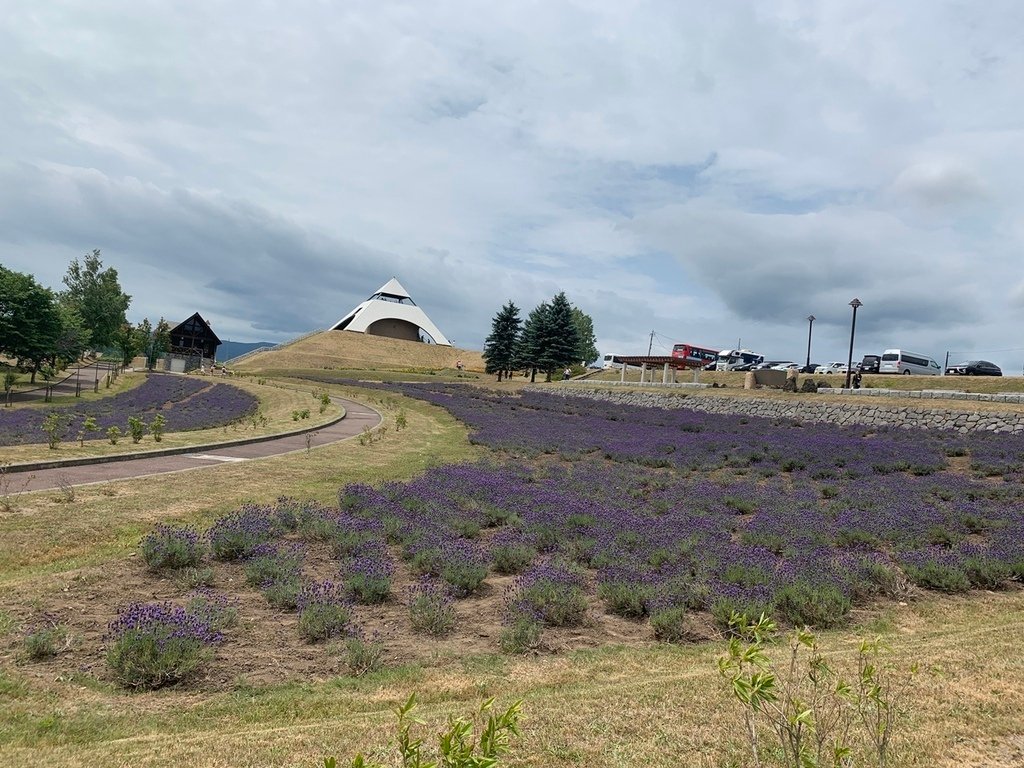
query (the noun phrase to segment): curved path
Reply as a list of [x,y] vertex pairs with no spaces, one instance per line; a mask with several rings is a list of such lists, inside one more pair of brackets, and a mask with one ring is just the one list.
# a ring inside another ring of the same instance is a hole
[[257,443],[206,450],[201,446],[196,446],[193,452],[174,455],[141,458],[122,461],[38,470],[33,472],[8,476],[11,493],[18,493],[111,481],[215,466],[227,462],[244,462],[330,444],[358,435],[368,426],[371,430],[383,421],[380,414],[366,405],[340,397],[332,397],[332,401],[347,409],[344,419],[313,432],[270,439]]

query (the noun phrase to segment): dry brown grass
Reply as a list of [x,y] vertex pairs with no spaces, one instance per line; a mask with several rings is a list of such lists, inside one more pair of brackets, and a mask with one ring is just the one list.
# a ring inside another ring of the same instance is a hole
[[[515,743],[508,766],[672,767],[746,766],[738,711],[722,688],[715,662],[723,644],[613,646],[559,655],[511,658],[489,653],[468,656],[442,644],[421,663],[389,669],[361,678],[323,676],[262,687],[240,678],[229,692],[202,693],[186,688],[138,694],[120,692],[87,672],[54,673],[57,666],[16,664],[17,618],[70,591],[88,597],[107,571],[97,564],[130,561],[140,536],[154,521],[204,522],[246,500],[269,501],[281,493],[330,501],[341,484],[410,477],[438,459],[465,460],[483,454],[467,444],[465,429],[439,409],[393,396],[361,393],[385,414],[393,431],[373,446],[346,443],[273,459],[80,489],[74,507],[53,502],[48,492],[20,497],[15,512],[0,516],[0,763],[6,766],[52,765],[57,766],[317,766],[327,754],[337,755],[342,765],[357,750],[383,751],[393,731],[392,708],[417,690],[427,735],[435,733],[450,714],[464,714],[492,694],[503,706],[518,698],[524,699],[523,737]],[[1024,624],[1024,590],[947,597],[929,594],[905,604],[883,603],[855,613],[854,626],[822,635],[822,647],[840,664],[849,662],[861,638],[882,635],[893,647],[892,659],[902,667],[921,664],[911,721],[903,732],[894,766],[978,768],[1021,765],[1024,662],[1018,643]],[[409,428],[395,436],[392,423],[398,407],[406,410]]]
[[[249,419],[223,427],[183,432],[167,431],[159,444],[148,433],[139,444],[134,444],[126,433],[115,446],[105,439],[87,440],[83,446],[74,440],[62,442],[53,450],[44,443],[3,448],[4,462],[18,463],[125,454],[137,454],[152,450],[193,446],[244,438],[274,435],[307,427],[315,427],[336,418],[343,413],[343,408],[334,404],[329,405],[322,415],[319,411],[320,401],[312,395],[315,384],[302,385],[298,384],[284,385],[270,381],[260,385],[259,380],[246,377],[222,381],[218,378],[210,378],[213,382],[236,386],[256,396],[260,400],[259,410],[266,418],[266,424]],[[118,378],[118,383],[125,382],[125,387],[136,386],[146,377],[140,373],[127,373]],[[310,410],[310,418],[297,421],[293,420],[293,411]],[[124,414],[125,419],[132,414]]]
[[480,352],[436,345],[432,345],[346,331],[325,331],[292,344],[280,350],[259,353],[240,362],[236,367],[240,371],[294,370],[311,369],[329,370],[336,369],[430,370],[455,369],[456,362],[461,360],[466,370],[483,371],[484,365]]

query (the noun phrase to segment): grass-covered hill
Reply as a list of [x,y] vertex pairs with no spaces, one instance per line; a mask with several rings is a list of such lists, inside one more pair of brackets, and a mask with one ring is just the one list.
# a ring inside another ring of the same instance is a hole
[[453,369],[460,360],[467,371],[483,371],[484,365],[480,352],[449,347],[401,340],[346,331],[326,331],[300,340],[281,349],[258,353],[238,363],[237,370],[254,372],[273,370],[336,369],[432,370]]

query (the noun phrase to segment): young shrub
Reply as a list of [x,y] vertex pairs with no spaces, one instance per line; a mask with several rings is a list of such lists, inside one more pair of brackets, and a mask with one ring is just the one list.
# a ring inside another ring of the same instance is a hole
[[358,677],[366,674],[375,672],[382,668],[384,656],[384,645],[375,634],[369,640],[364,637],[362,632],[354,631],[352,635],[345,640],[344,645],[346,657],[346,663],[352,675]]
[[319,413],[322,414],[325,412],[330,405],[331,401],[330,395],[326,392],[320,393],[319,402]]
[[266,507],[244,506],[239,510],[217,519],[208,531],[208,537],[213,558],[220,560],[236,560],[246,558],[260,545],[272,539],[276,532],[273,520]]
[[141,554],[148,567],[153,570],[168,569],[177,569],[197,566],[201,561],[205,553],[205,547],[197,531],[190,527],[174,527],[163,524],[157,524],[152,532],[143,538],[140,545]]
[[238,618],[238,600],[205,588],[194,590],[186,606],[187,611],[201,620],[206,622],[212,630],[220,632],[236,625]]
[[128,418],[128,432],[131,437],[133,444],[138,444],[142,439],[146,431],[146,426],[141,418],[133,416]]
[[94,416],[90,415],[86,415],[83,420],[80,433],[79,431],[80,446],[84,447],[84,440],[86,435],[90,435],[98,430],[98,427]]
[[478,547],[464,540],[457,540],[444,543],[440,549],[441,562],[439,575],[451,588],[456,597],[468,596],[478,589],[486,577],[488,570],[486,554]]
[[52,450],[56,449],[61,441],[64,428],[64,424],[60,414],[55,412],[47,415],[44,420],[42,425],[42,429],[46,435],[48,447]]
[[403,408],[397,413],[395,422],[396,432],[407,428],[408,422],[406,413]]
[[808,626],[821,629],[840,625],[846,621],[851,607],[851,598],[834,585],[825,583],[816,585],[800,580],[779,589],[775,597],[775,607],[777,615],[795,627]]
[[343,588],[330,580],[308,584],[300,590],[297,601],[299,616],[298,628],[300,636],[309,642],[317,642],[346,635],[351,631],[352,607]]
[[367,605],[383,603],[388,600],[391,594],[393,576],[395,567],[383,545],[376,547],[368,547],[347,563],[344,569],[344,583],[347,590],[358,603]]
[[437,636],[447,635],[454,629],[456,617],[454,607],[454,600],[448,588],[428,578],[423,578],[415,585],[409,588],[407,594],[407,603],[413,630]]
[[153,418],[149,425],[150,432],[156,442],[161,442],[166,426],[166,419],[163,415],[158,413]]
[[491,546],[491,559],[497,572],[503,574],[518,574],[525,570],[536,559],[538,552],[523,532],[515,528],[508,528],[498,532],[495,536]]
[[119,427],[115,426],[111,426],[106,430],[106,434],[109,440],[112,445],[117,445],[119,440],[122,435],[122,432]]
[[689,612],[684,606],[673,606],[651,611],[650,622],[656,638],[666,643],[683,643],[693,638],[686,621]]
[[202,587],[206,587],[211,586],[214,582],[214,570],[210,567],[186,567],[177,571],[175,575],[175,581],[179,588],[187,591]]
[[510,654],[523,654],[538,647],[543,631],[543,624],[535,618],[524,615],[520,615],[513,618],[502,630],[499,637],[499,646],[502,652]]
[[298,605],[298,600],[302,585],[301,579],[296,574],[264,586],[261,591],[270,606],[281,610],[295,610]]
[[599,573],[598,596],[605,602],[609,612],[628,618],[637,618],[645,616],[648,611],[648,605],[655,595],[655,589],[648,576],[648,572],[634,567],[607,566]]
[[299,545],[277,545],[270,542],[258,546],[252,551],[245,565],[245,576],[247,584],[263,589],[279,582],[297,580],[301,574],[304,557],[304,550]]
[[26,658],[34,662],[49,660],[68,647],[68,634],[66,626],[55,617],[45,614],[29,624],[25,631],[23,643]]
[[554,626],[576,626],[583,623],[587,609],[587,601],[583,586],[583,575],[577,568],[556,562],[549,562],[533,566],[517,579],[512,589],[509,608],[510,612],[536,616],[546,624]]
[[212,648],[223,639],[220,633],[212,629],[206,621],[182,608],[165,603],[159,604],[133,603],[125,608],[108,626],[106,660],[116,679],[122,686],[137,689],[153,689],[178,682],[192,674],[212,657]]
[[971,583],[960,559],[956,554],[941,548],[903,553],[898,557],[904,571],[911,582],[922,587],[948,593],[968,592],[971,588]]

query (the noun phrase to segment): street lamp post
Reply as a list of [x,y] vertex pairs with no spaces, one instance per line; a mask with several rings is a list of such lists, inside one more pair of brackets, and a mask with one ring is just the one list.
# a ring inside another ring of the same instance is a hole
[[811,371],[806,369],[810,369],[811,346],[811,342],[813,323],[816,319],[814,315],[812,314],[807,317],[809,324],[807,350],[807,357],[805,366],[805,373],[814,373]]
[[853,308],[851,332],[845,388],[849,389],[851,385],[852,367],[852,362],[856,321],[857,309],[864,305],[858,298],[854,298],[849,304]]

